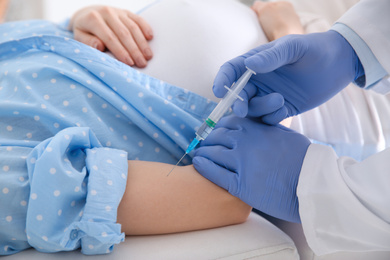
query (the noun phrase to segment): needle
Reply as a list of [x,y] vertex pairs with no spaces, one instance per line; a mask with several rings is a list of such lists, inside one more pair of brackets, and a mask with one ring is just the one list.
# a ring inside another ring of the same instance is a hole
[[170,174],[182,160],[186,155],[188,153],[185,153],[177,163],[167,175],[167,178]]

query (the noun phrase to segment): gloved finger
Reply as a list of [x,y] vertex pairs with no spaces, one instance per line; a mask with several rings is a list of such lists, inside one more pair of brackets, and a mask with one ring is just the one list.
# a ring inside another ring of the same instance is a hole
[[237,165],[235,163],[236,159],[232,157],[233,155],[231,151],[231,149],[229,149],[223,146],[217,145],[213,145],[215,146],[202,146],[195,150],[194,157],[200,156],[208,159],[221,166],[234,172],[235,169],[237,169]]
[[250,101],[256,94],[258,90],[256,86],[253,83],[249,82],[241,92],[240,92],[239,96],[243,98],[243,101],[239,99],[237,99],[234,103],[232,107],[232,109],[237,116],[241,117],[245,117],[248,113],[248,104]]
[[296,55],[290,55],[289,49],[292,47],[286,43],[282,44],[274,44],[271,48],[265,49],[252,56],[247,58],[244,62],[246,66],[257,73],[267,73],[275,70],[287,64],[295,62],[297,58]]
[[288,114],[287,108],[284,105],[283,107],[272,113],[264,116],[262,117],[262,121],[267,124],[271,125],[275,125],[282,121],[283,119],[287,118]]
[[221,98],[225,95],[227,91],[224,86],[226,86],[230,88],[234,82],[236,82],[239,77],[244,73],[246,69],[244,65],[244,58],[240,56],[233,59],[223,64],[219,70],[214,80],[213,89],[213,91],[216,97]]
[[282,108],[284,104],[284,100],[283,96],[278,93],[270,93],[270,94],[263,96],[257,96],[251,99],[249,103],[248,112],[248,116],[253,117],[259,117],[275,112],[281,108]]
[[217,126],[208,136],[207,138],[200,143],[200,146],[216,146],[216,145],[225,147],[226,148],[231,149],[233,148],[236,141],[232,138],[231,131],[224,127],[217,128]]
[[103,51],[105,50],[105,46],[103,42],[98,38],[91,34],[85,32],[81,30],[76,28],[74,31],[74,39],[87,45],[99,50],[99,51]]
[[233,186],[234,183],[236,187],[237,185],[237,180],[235,174],[224,168],[216,164],[210,160],[206,158],[198,156],[195,156],[192,161],[195,168],[200,174],[212,182],[221,187],[224,189],[229,191],[229,187]]

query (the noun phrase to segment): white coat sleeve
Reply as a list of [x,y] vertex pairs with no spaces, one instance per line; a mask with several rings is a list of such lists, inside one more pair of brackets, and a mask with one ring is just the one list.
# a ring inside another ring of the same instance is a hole
[[[390,91],[390,85],[388,81],[390,70],[390,17],[389,13],[390,9],[390,1],[386,0],[362,0],[350,9],[333,25],[332,29],[339,32],[351,45],[355,50],[365,70],[365,83],[359,82],[358,85],[367,88],[371,88],[380,93],[386,93]],[[382,79],[382,84],[375,84]]]
[[311,144],[307,152],[302,168],[297,190],[299,202],[299,210],[305,235],[310,248],[318,255],[328,254],[339,251],[390,251],[390,148],[372,156],[361,162],[356,161],[348,157],[342,157],[338,158],[332,148],[326,146]]

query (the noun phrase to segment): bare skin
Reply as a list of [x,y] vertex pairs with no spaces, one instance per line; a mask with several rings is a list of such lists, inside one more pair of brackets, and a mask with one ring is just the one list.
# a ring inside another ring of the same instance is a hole
[[1,24],[4,20],[6,11],[8,6],[8,2],[10,1],[7,0],[0,0],[0,22]]
[[137,15],[127,10],[106,6],[89,6],[80,10],[73,15],[69,24],[69,29],[74,32],[74,39],[102,51],[106,49],[110,50],[117,59],[131,66],[135,65],[143,69],[147,64],[147,60],[151,59],[153,54],[147,42],[153,38],[153,33],[152,29],[144,19]]
[[142,235],[172,233],[179,232],[212,228],[241,223],[246,220],[251,210],[251,207],[221,188],[212,183],[203,177],[196,171],[192,165],[180,167],[177,167],[167,178],[167,173],[171,170],[173,165],[160,163],[139,161],[129,161],[129,165],[127,185],[125,193],[118,209],[118,217],[117,221],[122,225],[122,231],[129,235]]

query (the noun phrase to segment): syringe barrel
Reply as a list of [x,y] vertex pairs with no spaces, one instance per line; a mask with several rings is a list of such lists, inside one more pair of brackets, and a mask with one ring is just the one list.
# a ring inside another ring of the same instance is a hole
[[210,123],[207,118],[207,120],[200,126],[201,127],[197,130],[196,134],[196,138],[201,141],[202,140],[204,140],[210,133],[213,129],[214,129],[215,123],[213,127],[212,123],[210,126]]
[[237,81],[237,82],[232,85],[230,89],[225,95],[222,100],[218,103],[216,107],[211,113],[208,118],[214,122],[215,124],[219,121],[221,117],[223,117],[236,100],[238,98],[238,94],[242,91],[245,86],[254,72],[249,69],[247,69],[247,70]]

